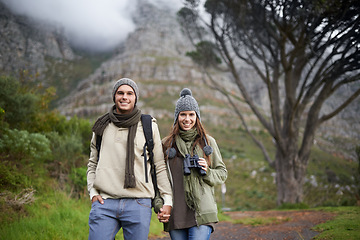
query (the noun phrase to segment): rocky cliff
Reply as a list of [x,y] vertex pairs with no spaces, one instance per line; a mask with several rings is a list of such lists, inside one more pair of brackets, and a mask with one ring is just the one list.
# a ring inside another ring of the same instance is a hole
[[39,78],[44,80],[45,77],[44,72],[49,68],[47,57],[57,61],[66,60],[72,60],[76,57],[71,47],[63,36],[61,30],[42,22],[38,22],[25,16],[14,15],[1,1],[0,4],[0,71],[9,74],[18,75],[19,71],[28,70],[30,75],[38,75]]

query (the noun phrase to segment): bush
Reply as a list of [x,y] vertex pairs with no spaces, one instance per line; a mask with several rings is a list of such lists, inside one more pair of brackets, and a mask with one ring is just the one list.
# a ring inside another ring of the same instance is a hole
[[74,187],[75,194],[76,193],[80,195],[80,194],[86,191],[87,181],[87,168],[85,165],[84,167],[76,168],[72,168],[70,175],[70,178]]
[[50,139],[51,145],[51,149],[53,153],[53,158],[52,162],[49,166],[49,171],[52,177],[61,179],[61,183],[65,183],[68,179],[68,174],[70,174],[72,168],[74,168],[85,165],[84,161],[84,157],[82,154],[82,146],[80,137],[77,135],[60,135],[56,132],[52,132],[45,135]]
[[0,108],[0,121],[3,121],[5,115],[5,111],[1,106]]
[[29,180],[27,176],[23,174],[20,173],[18,169],[7,161],[2,161],[4,162],[0,162],[0,189],[1,191],[6,190],[15,190],[24,188],[29,187]]
[[66,127],[68,135],[77,135],[78,140],[81,145],[82,143],[82,151],[85,155],[89,156],[90,152],[90,142],[92,135],[91,125],[89,120],[84,119],[80,119],[75,116],[76,117],[72,117],[66,124]]
[[43,161],[46,159],[51,158],[50,141],[43,135],[39,133],[29,133],[28,131],[24,130],[11,129],[7,129],[1,137],[0,140],[0,151],[6,154],[8,154],[13,161],[27,159],[32,158],[36,161]]
[[18,128],[22,129],[28,125],[33,119],[38,108],[37,107],[40,101],[40,97],[30,92],[26,92],[25,89],[22,89],[18,80],[8,77],[0,76],[0,107],[4,110],[4,114],[3,119],[13,128]]

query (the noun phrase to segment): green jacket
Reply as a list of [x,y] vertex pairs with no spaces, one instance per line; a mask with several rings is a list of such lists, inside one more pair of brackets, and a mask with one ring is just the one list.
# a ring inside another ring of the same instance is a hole
[[[207,173],[204,177],[199,174],[195,174],[192,182],[191,183],[193,189],[197,189],[198,194],[200,194],[199,201],[201,201],[194,205],[199,207],[195,210],[195,214],[197,225],[201,225],[209,223],[213,223],[218,222],[217,212],[217,206],[214,194],[214,186],[220,184],[224,183],[227,178],[227,172],[226,167],[222,159],[220,151],[214,138],[208,135],[207,137],[209,144],[213,149],[213,153],[210,155],[211,159],[211,165],[208,169]],[[171,171],[170,174],[171,177]]]

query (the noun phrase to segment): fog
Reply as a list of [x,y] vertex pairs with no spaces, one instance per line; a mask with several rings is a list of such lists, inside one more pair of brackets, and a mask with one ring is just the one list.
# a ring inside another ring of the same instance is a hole
[[[0,0],[5,4],[16,14],[24,15],[32,18],[38,21],[45,22],[53,25],[62,30],[69,41],[73,46],[95,51],[108,51],[118,46],[121,42],[125,40],[129,33],[133,31],[136,27],[132,19],[133,14],[137,8],[138,0]],[[182,0],[148,0],[159,6],[173,9],[175,11],[181,8],[182,4]]]

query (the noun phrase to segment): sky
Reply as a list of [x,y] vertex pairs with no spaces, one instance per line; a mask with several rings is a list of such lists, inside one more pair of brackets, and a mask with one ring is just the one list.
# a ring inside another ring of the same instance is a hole
[[[96,51],[107,51],[113,49],[120,43],[125,40],[129,33],[135,30],[135,25],[132,19],[132,15],[136,10],[137,7],[136,0],[0,0],[8,6],[14,13],[28,16],[40,21],[44,21],[55,25],[61,27],[70,43],[75,46]],[[182,0],[148,0],[159,5],[173,8],[174,10],[182,8]]]

